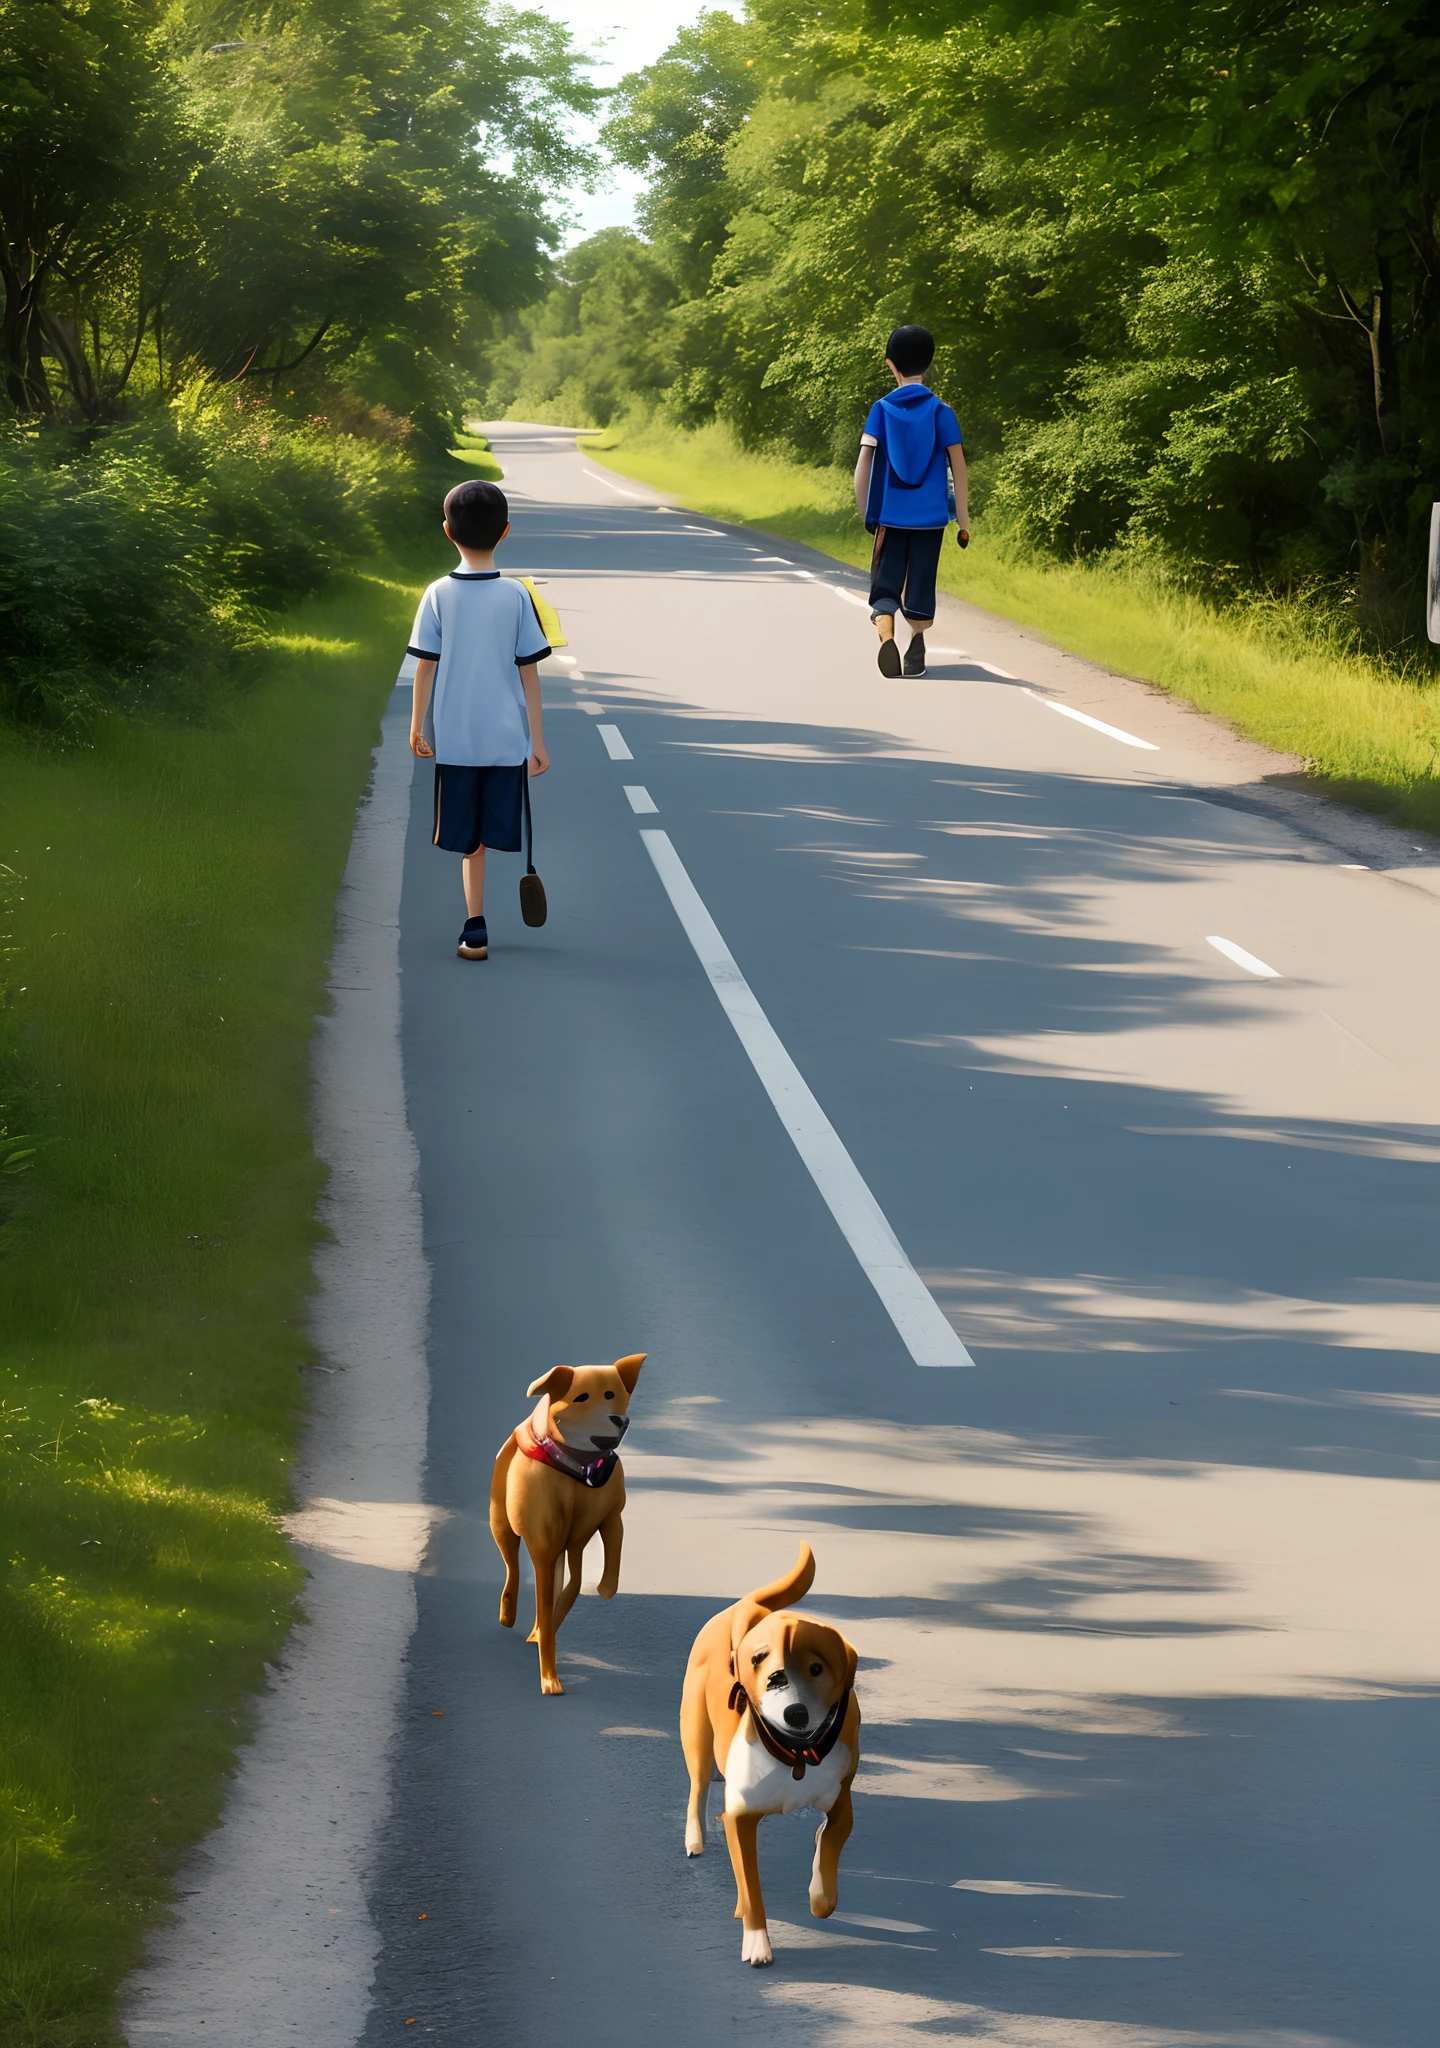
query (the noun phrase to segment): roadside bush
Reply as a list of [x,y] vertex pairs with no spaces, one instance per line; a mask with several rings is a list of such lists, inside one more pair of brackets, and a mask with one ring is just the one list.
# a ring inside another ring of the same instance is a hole
[[218,570],[230,590],[258,604],[275,608],[316,591],[344,561],[377,549],[385,522],[400,513],[415,489],[414,467],[404,452],[406,423],[396,421],[387,440],[334,430],[327,417],[293,422],[266,402],[220,395],[195,385],[148,430],[172,472],[187,479],[201,496],[207,571]]
[[399,421],[389,439],[335,432],[327,419],[292,420],[267,403],[195,387],[170,407],[131,424],[102,430],[0,424],[0,717],[15,725],[72,730],[105,709],[135,714],[151,707],[199,709],[259,627],[260,612],[316,591],[343,561],[375,549],[384,523],[416,489]]

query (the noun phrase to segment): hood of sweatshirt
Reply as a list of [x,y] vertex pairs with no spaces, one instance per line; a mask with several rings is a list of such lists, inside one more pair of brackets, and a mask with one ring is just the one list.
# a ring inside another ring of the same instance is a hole
[[923,385],[906,385],[885,394],[881,401],[885,413],[886,449],[890,465],[903,485],[914,487],[923,481],[936,448],[936,418],[939,402]]

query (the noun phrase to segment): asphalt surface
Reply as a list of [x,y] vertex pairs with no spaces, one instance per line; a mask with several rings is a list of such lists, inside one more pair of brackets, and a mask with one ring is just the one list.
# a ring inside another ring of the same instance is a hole
[[[493,429],[515,515],[502,566],[543,578],[572,644],[545,679],[551,773],[534,787],[536,858],[552,907],[543,931],[520,923],[515,857],[491,861],[488,963],[458,961],[459,864],[430,847],[429,768],[417,768],[400,914],[404,1067],[431,1275],[426,1503],[442,1517],[424,1570],[369,1910],[381,1941],[365,2044],[428,2036],[457,2048],[712,2048],[741,2038],[798,2048],[977,2039],[1009,2048],[1430,2048],[1436,2015],[1437,1497],[1437,877],[1427,852],[1397,848],[1390,875],[1264,813],[1263,758],[1171,705],[947,604],[924,681],[885,683],[854,573],[794,547],[692,516],[600,469],[554,429]],[[765,1822],[760,1856],[776,1966],[744,1969],[723,1834],[687,1863],[676,1712],[687,1645],[711,1612],[788,1564],[802,1535],[819,1558],[813,1606],[859,1645],[865,1758],[834,1920],[807,1918],[811,1817]],[[485,1521],[490,1463],[549,1365],[647,1351],[625,1457],[630,1500],[620,1598],[581,1601],[559,1637],[563,1699],[541,1698],[534,1649],[495,1621],[501,1570]],[[641,832],[663,830],[761,1009],[976,1368],[918,1367],[765,1090],[663,886]],[[1081,707],[1149,749],[1053,711]]]

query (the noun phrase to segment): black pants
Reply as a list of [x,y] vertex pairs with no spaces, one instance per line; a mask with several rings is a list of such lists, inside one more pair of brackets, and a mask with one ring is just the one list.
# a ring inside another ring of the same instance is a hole
[[877,531],[872,561],[870,604],[872,616],[902,612],[909,621],[933,621],[936,608],[936,578],[945,528],[911,529],[881,526]]
[[495,851],[520,851],[523,804],[528,765],[471,766],[436,763],[434,777],[434,844],[443,849],[469,856],[483,846]]

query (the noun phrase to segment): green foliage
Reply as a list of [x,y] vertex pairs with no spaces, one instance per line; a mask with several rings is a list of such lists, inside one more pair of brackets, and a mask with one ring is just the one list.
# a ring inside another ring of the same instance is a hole
[[658,180],[641,211],[643,225],[668,258],[678,281],[689,295],[704,291],[724,242],[733,200],[727,186],[727,149],[747,119],[761,89],[754,66],[759,40],[749,27],[721,11],[704,10],[655,65],[622,81],[602,138],[618,161]]
[[[986,545],[942,550],[941,590],[1048,634],[1061,646],[1181,696],[1265,745],[1304,757],[1316,784],[1345,801],[1391,815],[1406,824],[1440,833],[1440,701],[1415,673],[1356,651],[1352,623],[1318,592],[1305,602],[1276,602],[1254,593],[1221,609],[1130,550],[1059,563],[991,530]],[[654,417],[607,432],[592,444],[601,462],[706,515],[749,524],[865,568],[872,544],[855,519],[849,475],[742,449],[723,425],[685,433]]]
[[438,12],[416,0],[247,0],[238,15],[210,0],[0,0],[0,612],[0,721],[73,729],[104,710],[203,704],[257,631],[260,612],[312,592],[337,565],[369,550],[413,482],[416,455],[447,456],[489,324],[540,293],[557,233],[544,208],[555,190],[585,178],[590,157],[567,139],[567,116],[597,103],[565,31],[547,18],[488,0],[461,0]]
[[[933,385],[952,400],[989,481],[991,515],[1057,554],[1144,556],[1149,572],[1223,598],[1254,587],[1343,599],[1355,631],[1386,638],[1415,634],[1429,503],[1440,494],[1440,161],[1430,141],[1440,92],[1440,25],[1424,0],[1315,0],[1282,9],[1236,0],[1154,6],[1153,0],[1003,0],[962,12],[935,0],[753,0],[744,23],[709,12],[648,70],[623,82],[606,140],[652,178],[642,222],[674,297],[658,319],[588,285],[591,348],[618,360],[642,320],[649,359],[671,371],[658,397],[672,422],[725,421],[749,448],[773,448],[804,462],[851,464],[861,420],[885,379],[880,357],[891,325],[918,319],[938,336]],[[570,269],[616,256],[614,246],[568,257]],[[501,381],[528,390],[529,369],[507,363]]]
[[252,1699],[291,1625],[303,1578],[280,1528],[310,1357],[305,1312],[320,1174],[309,1136],[310,1043],[332,939],[334,902],[383,704],[424,573],[389,561],[311,601],[257,652],[255,686],[204,729],[104,719],[83,750],[0,744],[0,857],[15,874],[2,928],[14,934],[13,1021],[25,1079],[24,1125],[44,1139],[36,1168],[9,1190],[12,1213],[0,1237],[0,1527],[0,2042],[14,2048],[118,2048],[116,1990],[168,1896],[179,1858],[215,1820]]
[[85,433],[10,424],[0,437],[0,716],[18,724],[74,729],[106,709],[184,708],[202,705],[229,669],[229,657],[255,639],[262,606],[278,605],[317,589],[340,562],[377,546],[382,525],[417,489],[413,465],[398,445],[334,432],[324,420],[294,423],[265,402],[191,387],[170,408],[123,429]]
[[678,300],[674,280],[654,249],[627,229],[611,227],[578,246],[556,264],[556,281],[545,298],[511,323],[507,343],[496,350],[497,366],[483,400],[486,415],[548,420],[563,424],[607,423],[634,406],[657,404],[675,377],[674,355],[666,315]]
[[546,194],[584,177],[589,158],[566,140],[566,116],[596,104],[564,31],[544,17],[472,0],[437,11],[414,0],[282,0],[226,11],[205,0],[0,0],[0,370],[15,408],[43,417],[63,401],[91,420],[112,415],[127,389],[171,389],[195,375],[260,384],[278,396],[297,376],[312,390],[335,383],[411,418],[441,451],[475,364],[472,338],[484,317],[516,306],[539,289],[555,231],[543,212]]

